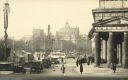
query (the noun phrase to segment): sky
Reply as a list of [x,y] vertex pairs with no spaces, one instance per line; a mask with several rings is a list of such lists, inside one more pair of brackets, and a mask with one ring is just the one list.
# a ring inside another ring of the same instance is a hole
[[[98,0],[8,0],[8,1],[10,5],[9,21],[8,32],[8,36],[10,37],[14,37],[15,39],[19,39],[25,36],[33,35],[32,34],[33,27],[34,28],[39,28],[44,29],[44,32],[47,32],[47,27],[50,23],[51,27],[51,31],[53,34],[57,33],[55,32],[66,25],[64,24],[68,21],[70,26],[73,27],[79,27],[81,35],[82,34],[88,34],[89,30],[92,28],[93,18],[92,13],[92,9],[98,8]],[[2,38],[4,34],[3,21],[3,8],[5,0],[0,0],[0,38]]]

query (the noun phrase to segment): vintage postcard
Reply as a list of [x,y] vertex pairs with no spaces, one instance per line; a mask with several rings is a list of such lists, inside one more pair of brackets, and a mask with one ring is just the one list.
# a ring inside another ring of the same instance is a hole
[[128,0],[0,0],[0,80],[128,80]]

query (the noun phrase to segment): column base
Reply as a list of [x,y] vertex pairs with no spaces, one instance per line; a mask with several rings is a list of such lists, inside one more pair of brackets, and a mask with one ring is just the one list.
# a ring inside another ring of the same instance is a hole
[[127,66],[123,66],[123,68],[128,69],[128,64]]
[[96,65],[95,63],[94,67],[100,67],[100,65]]
[[106,66],[109,68],[111,68],[111,64],[110,64]]
[[121,67],[122,67],[122,64],[120,63],[117,64]]

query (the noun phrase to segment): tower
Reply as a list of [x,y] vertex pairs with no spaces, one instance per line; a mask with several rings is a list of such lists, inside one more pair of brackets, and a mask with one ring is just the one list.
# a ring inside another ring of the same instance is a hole
[[48,36],[50,36],[50,25],[48,25]]

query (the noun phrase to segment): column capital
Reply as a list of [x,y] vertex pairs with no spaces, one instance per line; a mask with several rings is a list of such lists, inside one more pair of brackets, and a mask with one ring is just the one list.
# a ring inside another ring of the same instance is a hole
[[98,39],[100,39],[100,35],[99,32],[95,32],[94,35],[95,33],[94,38],[94,42]]
[[128,34],[128,32],[124,32],[124,34]]
[[95,36],[99,35],[99,32],[95,32],[95,34],[94,32]]
[[113,32],[109,32],[109,35],[113,35],[114,33]]

